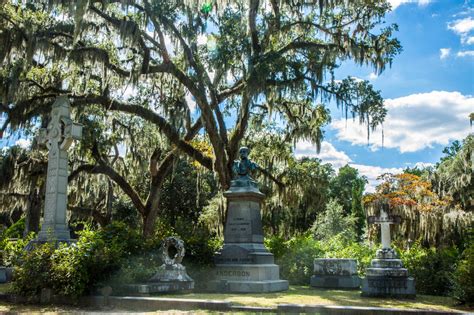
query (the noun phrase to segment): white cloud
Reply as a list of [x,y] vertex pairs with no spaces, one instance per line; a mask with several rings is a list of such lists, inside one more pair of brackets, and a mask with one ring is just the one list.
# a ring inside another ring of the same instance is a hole
[[461,42],[464,45],[470,45],[474,43],[474,37],[469,34],[473,29],[474,31],[474,19],[471,18],[473,17],[466,17],[468,18],[459,19],[448,23],[448,29],[451,30],[460,36]]
[[372,81],[377,79],[378,77],[378,75],[373,72],[369,74],[367,78],[370,80],[372,80]]
[[441,48],[440,51],[440,58],[441,60],[446,58],[450,55],[451,49],[452,48]]
[[467,51],[460,51],[457,53],[457,57],[474,57],[474,50],[471,50]]
[[474,44],[474,36],[470,36],[465,39],[465,44],[470,45]]
[[31,145],[31,140],[29,139],[24,139],[22,138],[18,140],[15,143],[15,145],[21,147],[23,149],[29,149]]
[[474,29],[474,19],[471,18],[473,17],[466,17],[468,18],[461,19],[448,23],[448,29],[449,29],[460,35],[465,34],[469,32]]
[[420,6],[424,6],[429,4],[433,0],[388,0],[392,7],[392,10],[394,10],[401,5],[405,4],[414,3],[418,4]]
[[[458,92],[433,91],[429,93],[414,94],[394,99],[387,99],[385,103],[388,113],[384,125],[384,137],[383,146],[387,148],[395,148],[402,152],[415,152],[437,144],[448,145],[451,140],[462,139],[466,137],[470,131],[468,116],[474,108],[474,96],[465,96]],[[348,141],[356,145],[367,145],[367,126],[361,125],[357,121],[340,119],[334,121],[330,126],[337,131],[337,137],[342,140]],[[371,134],[370,146],[374,151],[382,147],[382,132],[379,128]]]
[[295,151],[295,155],[298,159],[304,156],[311,157],[316,157],[320,159],[325,163],[329,163],[333,165],[334,168],[338,169],[343,166],[351,162],[350,158],[344,151],[339,151],[330,143],[324,140],[321,144],[321,149],[319,154],[317,153],[316,146],[307,141],[300,141],[296,143]]
[[295,155],[298,159],[304,156],[309,157],[316,157],[320,159],[325,163],[330,163],[336,170],[348,164],[352,167],[358,169],[360,174],[366,176],[368,180],[368,184],[365,191],[368,192],[374,192],[376,186],[381,182],[376,178],[385,173],[391,173],[395,174],[400,173],[404,170],[401,168],[386,168],[378,166],[365,165],[361,164],[354,164],[349,156],[345,152],[337,150],[332,144],[324,140],[321,145],[321,150],[319,154],[316,153],[316,147],[308,141],[301,141],[296,144]]
[[358,169],[360,175],[366,176],[368,180],[368,184],[366,186],[365,192],[371,193],[375,191],[376,186],[382,182],[377,179],[380,175],[387,173],[398,174],[403,172],[403,168],[386,168],[378,166],[365,165],[359,164],[351,164],[350,166]]

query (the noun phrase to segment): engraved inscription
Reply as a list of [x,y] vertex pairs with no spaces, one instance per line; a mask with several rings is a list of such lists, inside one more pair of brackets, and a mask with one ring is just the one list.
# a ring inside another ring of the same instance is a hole
[[228,277],[250,277],[250,272],[241,270],[217,270],[217,273],[216,271],[217,276]]

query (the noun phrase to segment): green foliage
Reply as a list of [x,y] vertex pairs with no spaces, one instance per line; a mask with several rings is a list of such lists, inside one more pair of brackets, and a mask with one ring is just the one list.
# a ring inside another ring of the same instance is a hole
[[313,271],[313,264],[314,258],[319,257],[323,254],[320,243],[314,240],[310,234],[305,234],[307,235],[296,236],[287,241],[281,238],[276,237],[265,240],[265,244],[270,251],[274,253],[276,260],[276,262],[280,267],[281,278],[289,280],[291,284],[308,284]]
[[38,246],[38,247],[30,251],[26,251],[21,254],[21,259],[18,260],[19,264],[15,266],[14,271],[15,276],[13,281],[12,288],[15,293],[21,294],[27,296],[33,296],[39,294],[42,288],[52,288],[51,269],[51,258],[55,250],[53,245],[49,244]]
[[336,199],[332,199],[326,204],[326,208],[325,212],[319,215],[317,220],[313,224],[312,230],[314,233],[316,239],[324,240],[329,239],[337,235],[341,234],[343,238],[350,239],[355,239],[355,221],[353,217],[345,215],[343,208]]
[[127,227],[124,223],[115,222],[101,230],[94,231],[89,229],[79,232],[79,238],[76,243],[69,245],[61,245],[57,248],[48,243],[36,246],[33,250],[17,252],[19,256],[15,259],[15,277],[13,283],[14,292],[25,295],[39,294],[42,288],[51,288],[55,294],[78,297],[93,289],[99,283],[107,279],[111,274],[119,269],[123,261],[138,253],[142,248],[142,242],[138,231]]
[[454,274],[455,284],[454,293],[454,297],[463,302],[470,304],[474,304],[474,243],[472,240],[469,246],[463,251],[462,257],[458,264],[457,268]]
[[424,248],[420,246],[419,242],[415,242],[413,246],[407,250],[400,251],[400,257],[411,275],[416,279],[416,289],[418,294],[441,295],[446,295],[450,294],[454,286],[454,274],[459,258],[459,251],[454,247],[442,248],[438,249],[434,248]]
[[371,246],[367,243],[356,242],[353,240],[345,238],[342,234],[336,236],[321,243],[325,258],[353,258],[358,260],[358,271],[360,275],[365,275],[365,269],[369,266],[371,261],[375,256],[376,248],[375,246]]
[[25,218],[23,217],[8,228],[3,232],[2,239],[15,238],[22,238],[25,228]]

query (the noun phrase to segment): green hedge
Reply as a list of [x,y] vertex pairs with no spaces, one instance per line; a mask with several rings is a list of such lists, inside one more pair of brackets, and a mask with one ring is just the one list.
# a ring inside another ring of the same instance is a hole
[[[464,302],[472,303],[474,295],[474,246],[472,241],[462,255],[456,247],[437,248],[425,248],[416,242],[411,248],[406,250],[396,249],[405,266],[416,281],[417,294],[442,295],[450,295]],[[359,274],[363,276],[366,268],[370,265],[370,261],[375,257],[376,246],[371,246],[366,243],[360,243],[348,240],[339,235],[327,240],[316,240],[309,234],[294,237],[288,240],[278,237],[269,238],[265,240],[266,246],[274,253],[276,261],[279,265],[282,278],[289,280],[291,284],[308,285],[312,272],[314,258],[354,258],[358,260]]]

